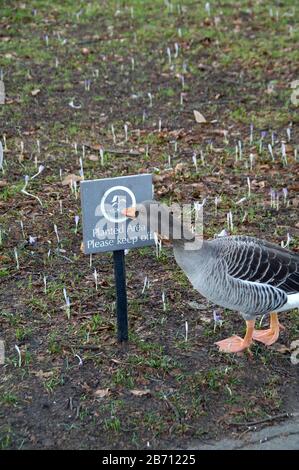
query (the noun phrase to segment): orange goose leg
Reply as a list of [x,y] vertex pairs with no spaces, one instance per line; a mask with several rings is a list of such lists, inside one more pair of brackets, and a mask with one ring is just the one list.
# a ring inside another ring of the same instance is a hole
[[255,322],[255,320],[246,321],[246,333],[244,338],[237,336],[233,336],[224,340],[219,341],[215,343],[218,346],[220,351],[228,353],[233,353],[240,352],[246,349],[248,349],[252,342]]
[[261,330],[254,330],[253,335],[253,339],[257,341],[261,342],[268,346],[271,345],[276,342],[279,336],[280,329],[284,329],[284,328],[279,322],[277,313],[272,312],[270,315],[270,327],[269,329]]

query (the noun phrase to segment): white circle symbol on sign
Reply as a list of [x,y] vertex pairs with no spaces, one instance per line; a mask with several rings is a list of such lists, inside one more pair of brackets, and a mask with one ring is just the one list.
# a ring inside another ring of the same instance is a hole
[[106,212],[105,203],[107,198],[112,192],[117,191],[123,191],[128,194],[131,200],[131,202],[130,206],[135,206],[136,204],[136,199],[134,193],[128,188],[124,186],[115,186],[110,188],[104,193],[104,194],[101,201],[100,208],[103,215],[108,221],[115,223],[120,223],[125,221],[127,217],[125,216],[124,216],[117,218],[110,215]]

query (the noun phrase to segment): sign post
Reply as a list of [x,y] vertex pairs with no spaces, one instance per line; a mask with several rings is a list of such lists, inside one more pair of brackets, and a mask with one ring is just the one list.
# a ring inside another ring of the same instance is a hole
[[117,336],[119,342],[124,342],[128,340],[128,325],[127,302],[126,282],[125,261],[125,255],[124,250],[113,251],[114,263],[114,268],[116,288],[116,296],[117,300],[116,304],[117,320]]
[[137,220],[131,220],[122,214],[123,209],[133,206],[143,201],[152,199],[152,175],[148,174],[93,180],[85,180],[80,183],[83,227],[83,250],[85,254],[113,251],[116,292],[117,336],[120,343],[128,340],[128,323],[125,260],[125,250],[147,246],[154,244],[154,234],[150,233],[146,226],[141,226]]

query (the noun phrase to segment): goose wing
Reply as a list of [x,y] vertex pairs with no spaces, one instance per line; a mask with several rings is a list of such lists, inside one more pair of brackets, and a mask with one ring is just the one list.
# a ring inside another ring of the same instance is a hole
[[293,252],[268,242],[250,237],[224,237],[215,241],[220,249],[220,255],[225,262],[227,267],[227,273],[234,278],[245,281],[259,283],[277,288],[288,294],[299,293],[299,254]]

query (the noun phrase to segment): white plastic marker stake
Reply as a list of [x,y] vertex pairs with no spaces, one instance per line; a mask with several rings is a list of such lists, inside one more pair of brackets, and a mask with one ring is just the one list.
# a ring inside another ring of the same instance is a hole
[[58,225],[54,224],[54,231],[57,239],[58,245],[60,242],[58,231],[57,226]]
[[43,205],[39,197],[32,194],[26,191],[26,188],[28,184],[29,180],[29,176],[27,175],[25,175],[25,184],[22,190],[20,191],[24,194],[30,197],[32,197],[38,200],[38,201],[42,208],[43,206]]
[[153,107],[153,102],[152,95],[149,91],[148,94],[147,93],[149,100],[149,107]]
[[178,43],[176,43],[174,44],[175,52],[174,57],[177,58],[178,56],[179,51],[179,47]]
[[128,140],[128,127],[126,123],[124,126],[125,138],[125,142],[129,141]]
[[91,268],[92,266],[92,252],[90,255],[89,264]]
[[66,305],[66,308],[67,318],[70,319],[70,299],[67,295],[66,289],[64,288],[63,287],[63,292]]
[[182,89],[183,91],[185,88],[185,80],[184,75],[180,75],[180,77]]
[[75,217],[75,234],[77,234],[78,226],[80,218],[77,214]]
[[104,152],[103,148],[99,148],[101,149],[99,150],[100,156],[101,166],[104,166]]
[[135,61],[133,57],[131,59],[131,70],[134,71],[135,69]]
[[229,143],[228,136],[228,132],[227,130],[223,130],[223,141],[227,146]]
[[14,251],[14,252],[16,263],[16,267],[18,271],[19,269],[19,262],[17,249],[15,246]]
[[63,212],[62,200],[59,200],[60,214],[64,213]]
[[192,156],[192,160],[195,167],[196,174],[198,171],[197,156],[195,152],[194,152]]
[[288,201],[288,189],[286,188],[284,188],[282,189],[284,201],[285,205],[287,205]]
[[142,292],[143,295],[147,286],[148,288],[148,278],[149,277],[145,276],[144,281]]
[[251,182],[249,177],[247,177],[248,192],[248,198],[252,197],[251,196]]
[[168,58],[169,65],[171,66],[172,63],[171,52],[169,47],[167,47],[167,50],[166,50]]
[[288,141],[289,143],[291,140],[291,128],[288,127],[286,130]]
[[116,144],[116,138],[115,133],[114,126],[112,123],[111,127],[111,131],[113,139],[113,143]]
[[163,310],[165,313],[166,309],[166,298],[165,293],[163,290],[162,295]]
[[217,215],[218,210],[218,206],[221,201],[221,197],[216,196],[214,200],[215,208],[215,214]]
[[44,274],[43,278],[44,288],[44,292],[46,295],[47,291],[47,278]]
[[77,182],[74,180],[72,180],[72,186],[71,184],[74,193],[75,195],[75,199],[77,199],[78,195],[77,186]]
[[211,16],[211,7],[209,2],[206,2],[205,7],[205,11],[207,12],[208,16]]
[[25,239],[24,227],[23,222],[24,221],[20,220],[20,224],[23,238]]
[[251,152],[249,156],[250,164],[250,168],[251,172],[253,170],[254,158],[254,154],[252,153]]
[[253,124],[251,124],[250,127],[250,138],[249,140],[251,146],[253,143]]
[[158,128],[158,132],[161,132],[162,126],[162,121],[163,120],[159,119]]
[[84,181],[84,177],[83,162],[81,156],[79,160],[80,166],[80,175]]
[[188,332],[189,330],[188,323],[189,322],[185,321],[185,342],[189,341],[188,340]]
[[242,154],[243,156],[242,149],[242,143],[239,139],[238,143],[239,155],[240,160],[242,160]]
[[233,220],[232,213],[231,210],[228,214],[227,212],[227,222],[228,230],[234,231],[233,230]]
[[271,157],[273,162],[274,160],[275,162],[273,151],[272,145],[269,143],[268,145],[268,149]]
[[286,152],[286,147],[283,141],[281,145],[281,150],[283,162],[287,165],[288,163]]
[[98,290],[98,274],[96,268],[94,270],[94,276],[96,291]]

